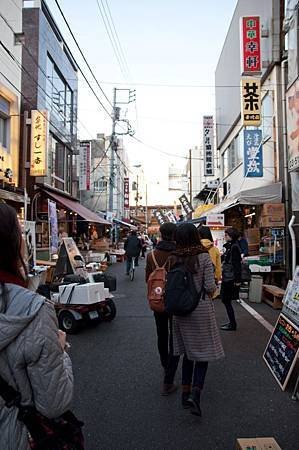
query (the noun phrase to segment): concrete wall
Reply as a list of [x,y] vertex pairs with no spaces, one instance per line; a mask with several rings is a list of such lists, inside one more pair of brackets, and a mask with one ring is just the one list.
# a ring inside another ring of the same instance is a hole
[[[0,71],[4,74],[0,76],[0,96],[10,103],[10,109],[9,113],[10,117],[8,148],[3,148],[0,143],[0,179],[3,179],[3,172],[8,168],[12,169],[13,175],[12,182],[18,185],[19,157],[20,111],[21,97],[20,93],[21,89],[21,70],[5,51],[2,47],[0,50]],[[9,0],[1,0],[0,5],[0,11],[5,20],[0,16],[0,39],[3,43],[19,62],[21,62],[22,54],[22,44],[15,45],[15,39],[14,32],[18,33],[22,32],[22,0],[17,0],[13,3]],[[8,181],[8,179],[3,180]]]

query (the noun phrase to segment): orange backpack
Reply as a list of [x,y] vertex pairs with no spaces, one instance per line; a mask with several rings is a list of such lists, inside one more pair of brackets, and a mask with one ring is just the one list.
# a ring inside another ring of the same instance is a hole
[[155,312],[164,312],[165,310],[164,295],[165,291],[166,279],[167,272],[165,268],[166,263],[161,267],[159,267],[157,262],[153,251],[151,254],[154,263],[156,267],[154,271],[150,275],[147,283],[148,293],[147,295],[149,303],[150,308]]

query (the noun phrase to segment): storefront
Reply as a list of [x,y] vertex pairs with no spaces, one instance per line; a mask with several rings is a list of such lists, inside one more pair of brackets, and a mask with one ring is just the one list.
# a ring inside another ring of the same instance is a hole
[[282,195],[282,185],[280,182],[269,185],[254,189],[243,191],[233,197],[227,199],[210,210],[207,215],[223,213],[225,218],[224,223],[226,227],[234,227],[238,229],[248,241],[249,253],[248,261],[251,267],[252,273],[260,273],[267,282],[272,282],[274,279],[282,283],[285,277],[286,257],[286,253],[285,232],[286,228],[285,211],[285,205],[281,203]]
[[[63,196],[57,193],[54,188],[39,188],[32,202],[32,219],[36,221],[36,242],[38,259],[46,260],[50,257],[51,238],[53,241],[53,235],[56,234],[55,240],[59,243],[63,237],[73,237],[78,246],[82,250],[87,250],[104,251],[109,250],[110,240],[109,238],[111,223],[101,217],[88,209],[73,198],[66,194]],[[50,202],[52,206],[52,210],[51,215],[55,217],[50,220],[49,207]],[[51,222],[55,224],[55,230],[53,233],[53,224],[51,228]],[[53,248],[55,254],[55,244]]]

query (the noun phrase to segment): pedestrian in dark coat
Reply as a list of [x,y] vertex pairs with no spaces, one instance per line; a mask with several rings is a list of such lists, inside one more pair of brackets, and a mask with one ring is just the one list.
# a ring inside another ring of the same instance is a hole
[[[173,356],[173,349],[172,326],[172,317],[166,312],[154,312],[154,316],[156,325],[158,349],[162,366],[165,372],[162,392],[161,395],[168,395],[176,390],[176,386],[174,384],[174,379],[179,360],[179,356]],[[150,275],[156,268],[155,259],[159,267],[161,267],[165,265],[171,253],[175,251],[174,233],[176,229],[176,224],[168,222],[160,226],[161,239],[155,249],[147,255],[146,266],[146,283],[148,280]]]
[[225,251],[223,258],[223,264],[231,264],[233,269],[233,280],[226,280],[224,271],[223,273],[221,289],[221,299],[226,308],[229,322],[221,326],[221,329],[227,331],[235,331],[237,327],[234,310],[232,304],[232,300],[235,300],[239,298],[239,289],[241,282],[241,250],[238,242],[239,232],[234,228],[228,228],[225,232],[226,245],[224,245]]
[[137,236],[137,232],[134,230],[132,230],[130,235],[125,242],[124,247],[125,252],[126,252],[127,259],[126,272],[128,276],[131,266],[132,258],[135,258],[135,265],[138,266],[138,258],[140,254],[141,248],[141,242],[140,240]]
[[[180,355],[184,355],[182,367],[182,404],[185,409],[191,407],[191,413],[197,415],[201,416],[200,401],[201,392],[203,388],[208,366],[208,362],[217,360],[224,357],[224,353],[218,329],[212,297],[216,289],[213,263],[206,249],[202,246],[197,229],[193,224],[187,223],[183,223],[177,227],[176,236],[176,249],[174,258],[171,263],[183,262],[187,270],[193,274],[193,278],[196,289],[199,294],[204,287],[204,292],[195,310],[190,314],[186,316],[174,316],[173,322],[174,334],[174,354]],[[192,396],[190,396],[191,392],[192,387]]]

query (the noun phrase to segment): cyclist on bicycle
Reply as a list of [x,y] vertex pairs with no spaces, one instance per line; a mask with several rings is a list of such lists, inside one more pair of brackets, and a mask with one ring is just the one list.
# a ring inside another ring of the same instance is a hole
[[127,259],[126,274],[129,275],[132,259],[135,258],[135,266],[138,266],[138,257],[139,257],[142,246],[141,241],[137,236],[137,232],[134,230],[132,230],[130,235],[125,242],[124,247],[124,251],[125,249]]

